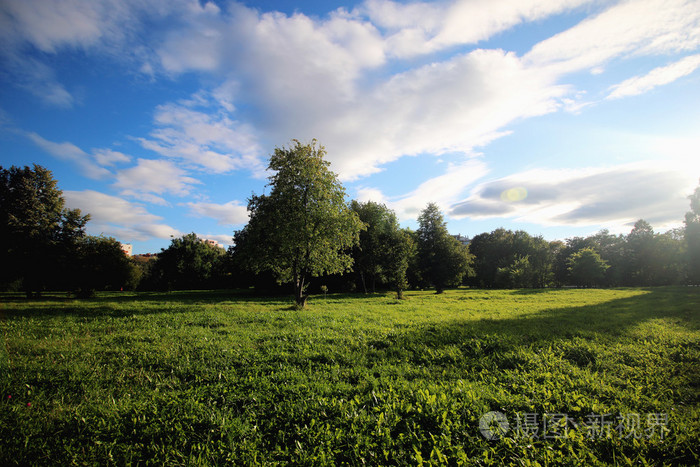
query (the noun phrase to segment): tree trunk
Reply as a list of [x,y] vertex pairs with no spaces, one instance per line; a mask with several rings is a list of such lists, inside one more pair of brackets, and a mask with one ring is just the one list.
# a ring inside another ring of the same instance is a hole
[[295,279],[294,283],[295,287],[295,306],[299,309],[305,308],[308,297],[309,296],[304,294],[304,290],[305,280],[303,276],[295,273]]

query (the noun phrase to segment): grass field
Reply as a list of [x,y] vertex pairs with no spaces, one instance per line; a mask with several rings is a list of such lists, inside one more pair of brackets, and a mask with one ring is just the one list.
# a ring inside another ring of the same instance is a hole
[[[605,464],[698,465],[700,454],[700,288],[655,288],[596,290],[451,290],[440,296],[427,292],[407,292],[407,300],[397,301],[390,295],[333,295],[312,297],[308,310],[294,311],[287,299],[262,299],[236,292],[130,293],[104,294],[87,302],[57,296],[31,301],[9,295],[0,297],[0,392],[0,465],[141,464],[298,464],[307,465],[350,464],[584,465]],[[487,411],[504,413],[509,426],[481,425]]]

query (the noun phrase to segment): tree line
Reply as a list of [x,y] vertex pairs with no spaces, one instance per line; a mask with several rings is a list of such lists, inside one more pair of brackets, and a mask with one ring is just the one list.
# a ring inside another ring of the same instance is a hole
[[344,188],[325,160],[325,150],[314,141],[305,145],[295,140],[290,148],[277,148],[270,158],[269,195],[253,195],[247,204],[251,219],[245,227],[233,233],[233,246],[227,250],[204,242],[193,233],[172,240],[153,260],[125,255],[116,239],[84,233],[89,216],[67,208],[51,172],[41,166],[0,168],[0,231],[2,268],[0,284],[4,290],[24,290],[29,297],[45,290],[66,290],[86,298],[98,290],[142,289],[157,290],[234,288],[254,287],[263,293],[284,293],[292,288],[296,305],[303,309],[310,293],[324,290],[365,293],[391,289],[402,299],[404,290],[434,288],[437,293],[461,285],[486,288],[534,288],[572,286],[586,287],[645,286],[700,283],[700,186],[690,197],[690,208],[683,227],[659,234],[644,220],[637,221],[628,235],[614,235],[605,230],[587,237],[575,237],[562,241],[549,241],[520,230],[514,231],[501,228],[474,236],[467,246],[450,233],[438,206],[430,202],[419,215],[417,231],[401,228],[395,213],[382,203],[347,201]]

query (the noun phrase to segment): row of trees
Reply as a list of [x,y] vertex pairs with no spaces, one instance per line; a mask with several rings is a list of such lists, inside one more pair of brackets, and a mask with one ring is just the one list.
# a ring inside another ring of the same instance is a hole
[[0,241],[3,246],[0,250],[0,283],[4,289],[23,289],[29,297],[44,290],[70,290],[82,295],[89,295],[96,289],[136,286],[138,271],[124,254],[119,243],[112,238],[89,236],[84,231],[90,215],[84,215],[78,210],[66,209],[63,197],[50,171],[38,165],[31,167],[5,169],[0,166]]
[[177,238],[152,261],[126,258],[115,239],[85,235],[85,227],[90,217],[77,210],[68,210],[50,172],[42,167],[0,169],[0,239],[3,243],[1,281],[4,288],[22,288],[30,295],[47,289],[75,291],[86,296],[97,290],[126,288],[165,289],[226,288],[254,286],[268,290],[292,284],[297,306],[304,308],[309,292],[323,287],[338,291],[394,289],[400,299],[405,289],[434,287],[438,293],[449,287],[461,285],[508,288],[564,286],[640,286],[700,283],[700,186],[691,197],[691,207],[683,228],[660,234],[641,219],[628,235],[613,235],[606,231],[590,236],[550,242],[526,232],[501,229],[475,236],[467,247],[450,235],[438,206],[431,203],[419,214],[417,231],[401,228],[394,212],[378,202],[345,202],[345,190],[329,167],[323,147],[294,141],[293,147],[276,149],[270,160],[269,195],[253,195],[249,201],[250,222],[234,234],[234,246],[227,251],[200,241],[194,233]]
[[686,261],[686,240],[681,228],[658,235],[645,220],[638,220],[628,235],[612,235],[606,229],[588,237],[576,237],[561,241],[548,242],[541,237],[534,237],[525,232],[501,229],[475,236],[470,243],[470,250],[475,256],[475,276],[469,283],[482,287],[538,287],[572,285],[581,286],[643,286],[680,284],[696,280],[691,277],[689,267],[692,263]]

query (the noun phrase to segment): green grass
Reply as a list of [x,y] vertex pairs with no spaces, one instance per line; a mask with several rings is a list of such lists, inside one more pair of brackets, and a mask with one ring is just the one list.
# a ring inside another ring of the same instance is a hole
[[[94,300],[78,301],[59,296],[30,301],[10,295],[0,297],[0,397],[0,465],[253,464],[442,464],[492,465],[699,464],[700,453],[700,288],[654,288],[650,289],[485,291],[457,289],[438,296],[429,292],[409,292],[403,302],[388,295],[333,295],[313,297],[307,310],[295,311],[286,299],[258,299],[241,293],[191,292],[164,294],[104,293]],[[558,438],[534,437],[528,438],[512,429],[499,439],[486,440],[479,431],[479,419],[488,411],[502,411],[514,428],[517,416],[563,414],[579,424]],[[581,423],[606,413],[610,421],[622,414],[639,414],[641,436],[622,430],[599,436]],[[668,416],[663,436],[643,432],[654,413]]]

